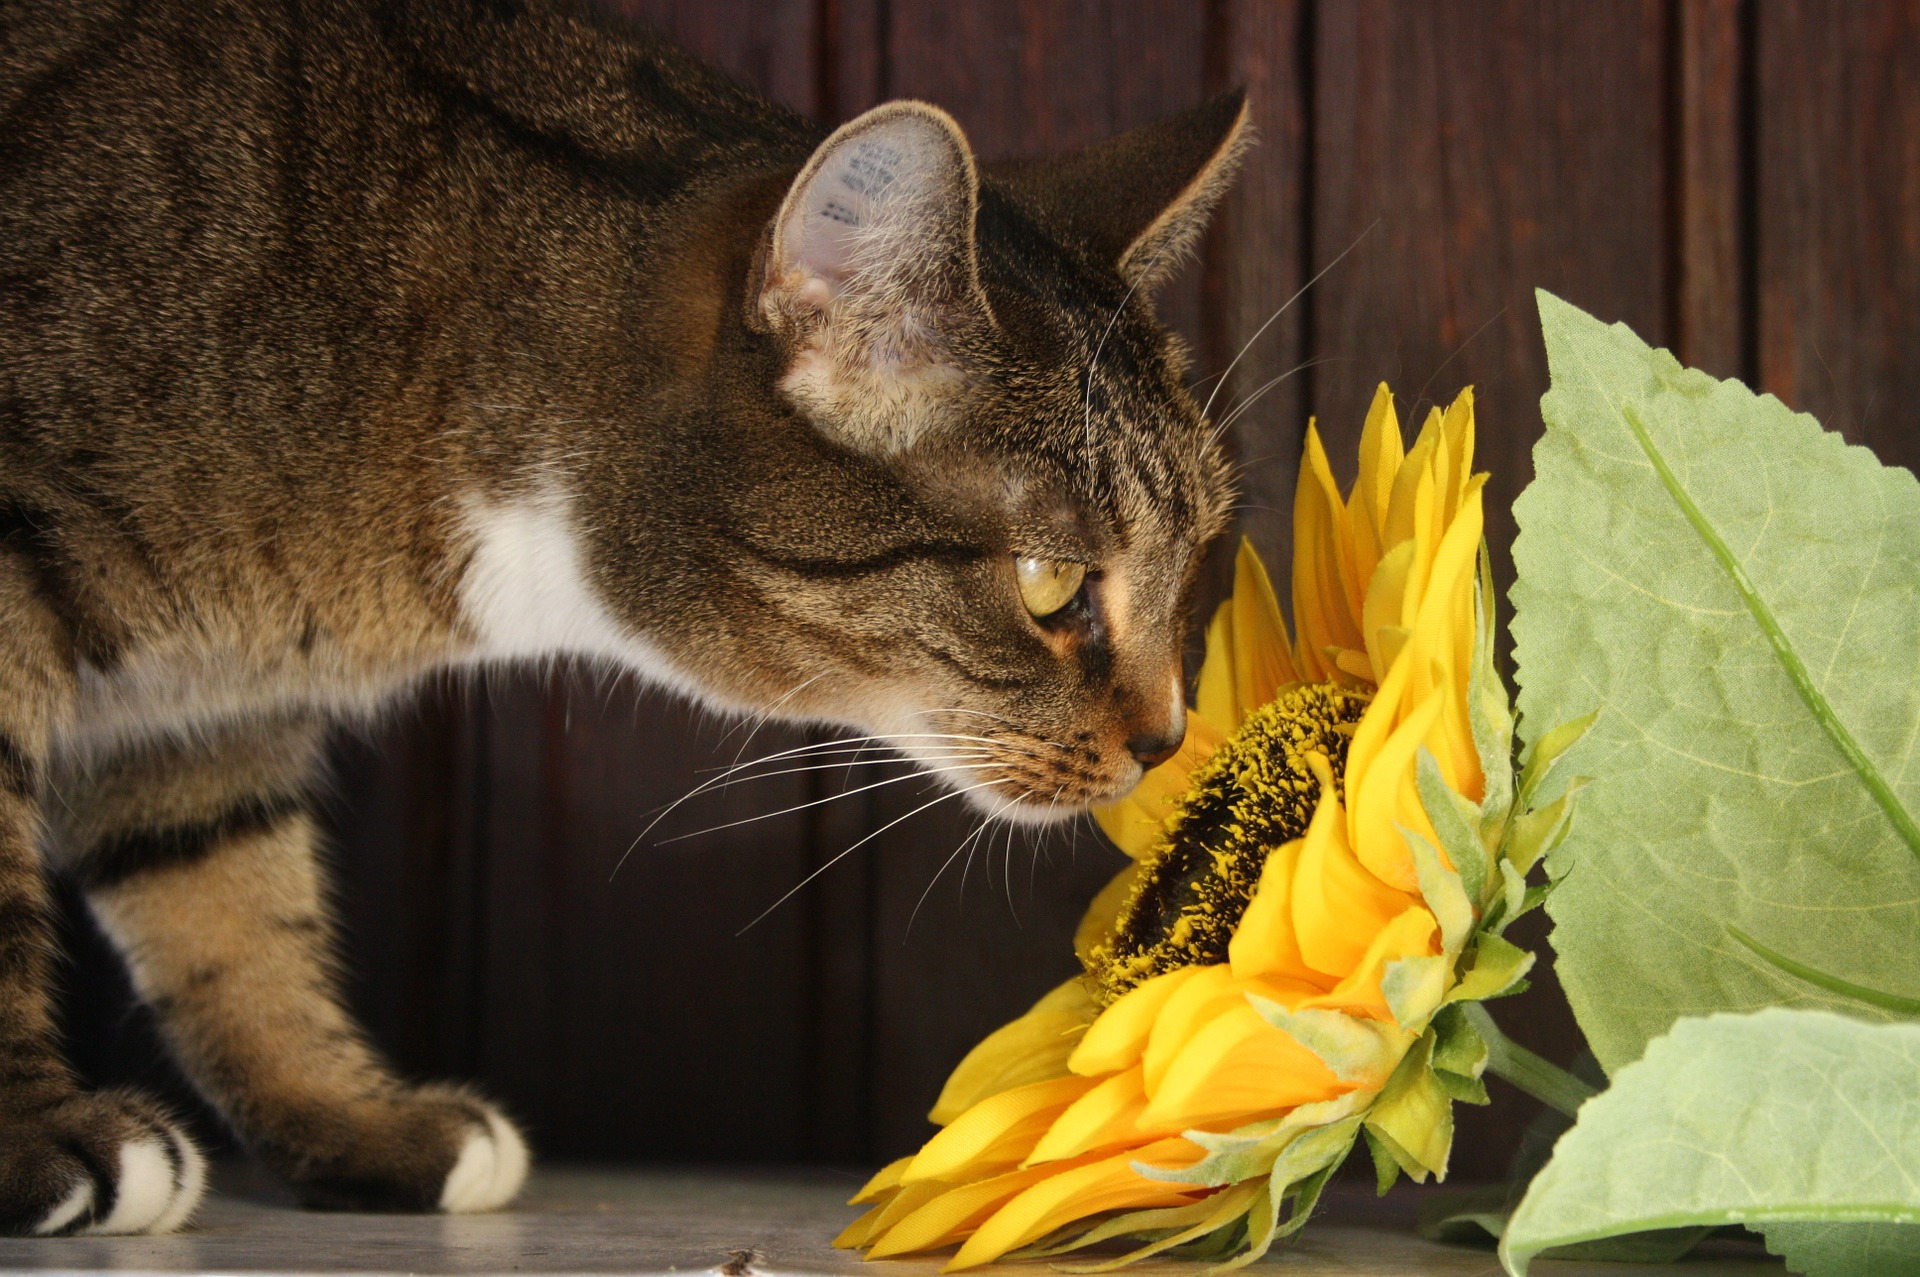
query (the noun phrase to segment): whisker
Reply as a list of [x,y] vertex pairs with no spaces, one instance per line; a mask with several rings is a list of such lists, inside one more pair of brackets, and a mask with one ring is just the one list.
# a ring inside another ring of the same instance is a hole
[[986,785],[982,783],[965,789],[948,792],[926,803],[872,831],[818,867],[735,934],[736,938],[763,920],[798,892],[827,870],[864,845],[906,820],[950,799],[964,796]]
[[[962,849],[966,848],[1013,804],[1014,800],[1009,799],[984,819],[955,849],[942,864],[924,890],[910,916],[909,923],[903,934],[903,942],[908,938],[920,912],[932,890]],[[964,893],[965,873],[964,867],[961,886]],[[970,852],[967,861],[970,866],[971,856]]]
[[715,744],[716,749],[724,745],[730,736],[748,723],[754,724],[737,751],[733,761],[737,763],[760,731],[766,726],[778,709],[806,688],[826,676],[823,672],[798,684],[769,705],[757,715],[745,718],[728,729]]
[[1247,340],[1220,376],[1220,380],[1208,397],[1201,411],[1202,419],[1206,417],[1221,388],[1226,385],[1232,371],[1245,356],[1253,344],[1303,295],[1365,240],[1381,222],[1377,217],[1351,244],[1304,284],[1275,311]]
[[[887,786],[925,777],[923,773],[916,771],[882,779],[850,790],[838,792],[772,812],[752,816],[661,840],[657,845],[663,846],[804,810]],[[955,766],[952,771],[978,771],[1001,765],[995,761]]]
[[1263,397],[1282,382],[1304,370],[1329,362],[1325,357],[1307,360],[1267,381],[1223,414],[1222,418],[1208,437],[1208,444],[1216,442],[1225,432],[1234,423]]
[[869,734],[801,745],[730,768],[719,776],[703,782],[664,807],[633,840],[616,863],[609,876],[611,882],[630,855],[661,821],[686,802],[717,787],[728,777],[740,771],[805,754],[815,750],[866,742],[886,744],[888,740],[926,739],[967,740],[991,745],[1000,744],[986,737],[965,737],[944,733],[912,733],[885,737]]
[[1435,368],[1420,388],[1413,401],[1416,405],[1424,400],[1426,392],[1444,369],[1482,334],[1504,316],[1510,307],[1510,303],[1505,305],[1464,340]]

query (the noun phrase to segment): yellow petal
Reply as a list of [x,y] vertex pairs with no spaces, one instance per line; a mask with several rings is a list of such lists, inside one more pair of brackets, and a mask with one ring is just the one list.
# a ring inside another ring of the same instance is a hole
[[1306,999],[1299,1005],[1303,1008],[1341,1010],[1391,1023],[1394,1019],[1382,991],[1387,966],[1403,958],[1434,954],[1439,951],[1437,925],[1431,913],[1421,906],[1410,907],[1376,934],[1351,974],[1326,994]]
[[1100,1012],[1084,979],[1077,976],[1056,987],[1019,1018],[1001,1027],[977,1044],[951,1073],[928,1119],[943,1126],[989,1096],[1024,1085],[1067,1075],[1067,1062],[1084,1031]]
[[[1439,842],[1417,792],[1417,754],[1439,721],[1443,706],[1437,697],[1412,708],[1366,763],[1365,771],[1356,770],[1350,746],[1347,791],[1350,798],[1347,833],[1352,853],[1371,874],[1385,885],[1413,896],[1418,893],[1417,872],[1400,827],[1410,828],[1435,844]],[[1388,681],[1404,672],[1413,662],[1402,661]]]
[[948,1186],[937,1181],[903,1186],[890,1197],[849,1225],[834,1241],[837,1247],[865,1247],[896,1223],[945,1191]]
[[1234,637],[1234,618],[1232,600],[1228,599],[1218,606],[1207,628],[1204,657],[1196,684],[1193,716],[1204,719],[1223,733],[1230,733],[1237,728],[1244,714],[1239,698]]
[[983,1221],[1020,1192],[1065,1167],[1057,1164],[1048,1167],[1011,1171],[987,1179],[954,1186],[934,1185],[945,1190],[893,1219],[883,1228],[874,1231],[868,1258],[883,1258],[943,1246],[958,1241],[973,1232]]
[[1106,1211],[1183,1205],[1211,1192],[1148,1179],[1132,1169],[1135,1160],[1157,1166],[1176,1167],[1189,1165],[1202,1155],[1201,1148],[1177,1137],[1046,1177],[1007,1202],[977,1229],[943,1271],[950,1272],[979,1266],[1033,1241],[1070,1222]]
[[910,1155],[893,1161],[876,1174],[850,1199],[848,1204],[861,1204],[875,1200],[888,1191],[898,1187],[902,1176],[914,1157]]
[[1312,981],[1321,976],[1303,960],[1294,928],[1291,905],[1294,878],[1303,842],[1297,838],[1270,852],[1253,896],[1229,944],[1229,964],[1235,977],[1242,980],[1263,976]]
[[1121,909],[1132,889],[1141,867],[1137,861],[1129,861],[1097,895],[1089,906],[1076,930],[1074,941],[1075,953],[1085,967],[1089,964],[1092,952],[1098,946],[1110,940]]
[[1383,682],[1405,643],[1416,616],[1408,603],[1409,577],[1413,564],[1415,547],[1413,541],[1404,541],[1388,550],[1379,561],[1369,585],[1363,616],[1363,628],[1376,686]]
[[1268,573],[1249,540],[1242,539],[1237,556],[1234,591],[1229,601],[1233,619],[1233,663],[1237,676],[1237,698],[1239,713],[1232,725],[1237,728],[1245,714],[1270,702],[1282,686],[1299,681],[1280,608]]
[[1296,633],[1296,667],[1308,681],[1323,682],[1333,677],[1334,667],[1325,655],[1326,649],[1362,646],[1358,620],[1363,600],[1352,563],[1352,539],[1348,513],[1338,491],[1316,429],[1310,423],[1296,494],[1294,513],[1295,554],[1292,587]]
[[1069,1075],[1000,1092],[973,1106],[932,1137],[922,1148],[901,1178],[904,1186],[927,1180],[951,1180],[999,1173],[1022,1164],[1049,1126],[1071,1103],[1095,1084],[1090,1079]]
[[1075,1157],[1090,1152],[1103,1151],[1122,1144],[1143,1142],[1137,1120],[1147,1105],[1142,1068],[1136,1066],[1113,1075],[1074,1102],[1053,1124],[1029,1157],[1029,1165]]
[[1148,1094],[1156,1092],[1167,1069],[1187,1040],[1226,1005],[1244,1001],[1244,995],[1229,966],[1221,964],[1193,968],[1195,975],[1175,989],[1154,1019],[1142,1058]]
[[1177,1131],[1214,1125],[1239,1126],[1296,1105],[1328,1099],[1355,1088],[1340,1081],[1322,1059],[1259,1016],[1243,998],[1236,1004],[1223,1007],[1185,1043],[1158,1083],[1139,1122],[1147,1130]]
[[1384,525],[1383,551],[1413,538],[1418,530],[1414,521],[1415,492],[1429,470],[1432,454],[1438,442],[1431,416],[1416,436],[1394,478],[1393,486],[1388,500]]
[[1355,544],[1355,566],[1360,581],[1369,580],[1387,548],[1385,520],[1395,479],[1405,456],[1399,423],[1390,390],[1383,381],[1377,388],[1362,431],[1359,454],[1359,474],[1349,504]]
[[1140,983],[1105,1009],[1083,1036],[1068,1062],[1068,1069],[1081,1076],[1100,1076],[1127,1068],[1140,1060],[1154,1026],[1167,1001],[1180,987],[1209,968],[1195,966],[1179,968]]
[[1382,881],[1363,864],[1348,841],[1345,815],[1329,784],[1324,790],[1303,840],[1295,871],[1290,900],[1293,927],[1303,962],[1314,970],[1338,978],[1351,972],[1378,931],[1410,905],[1410,895]]

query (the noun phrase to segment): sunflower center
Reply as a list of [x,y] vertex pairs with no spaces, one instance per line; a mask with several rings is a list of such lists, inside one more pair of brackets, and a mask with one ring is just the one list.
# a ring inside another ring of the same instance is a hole
[[1112,939],[1092,951],[1087,965],[1107,1003],[1149,978],[1183,967],[1226,962],[1231,938],[1248,905],[1270,852],[1304,834],[1319,797],[1319,785],[1306,759],[1316,753],[1329,760],[1337,793],[1341,793],[1350,736],[1370,698],[1351,689],[1330,683],[1294,685],[1257,711],[1193,775],[1191,786],[1171,817],[1161,843],[1146,862],[1119,914]]

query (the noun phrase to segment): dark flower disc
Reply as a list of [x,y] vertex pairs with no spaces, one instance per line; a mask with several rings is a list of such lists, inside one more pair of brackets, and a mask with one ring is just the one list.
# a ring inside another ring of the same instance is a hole
[[1247,718],[1239,730],[1200,767],[1120,911],[1112,940],[1095,948],[1087,964],[1106,1003],[1148,979],[1182,967],[1226,962],[1230,939],[1246,909],[1271,851],[1304,834],[1319,797],[1319,784],[1306,760],[1316,752],[1328,760],[1341,797],[1349,740],[1369,698],[1337,684],[1293,685]]

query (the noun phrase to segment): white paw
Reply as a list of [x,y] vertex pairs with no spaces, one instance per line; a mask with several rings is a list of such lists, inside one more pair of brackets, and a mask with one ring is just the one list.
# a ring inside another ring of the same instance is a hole
[[[205,1161],[196,1147],[181,1134],[168,1129],[164,1134],[125,1140],[118,1146],[117,1173],[111,1186],[99,1183],[93,1175],[79,1176],[63,1200],[34,1227],[33,1233],[44,1236],[73,1232],[95,1235],[117,1235],[170,1232],[182,1227],[199,1203],[205,1188]],[[112,1202],[104,1218],[96,1218],[107,1198]]]
[[486,1129],[474,1129],[467,1138],[453,1168],[445,1180],[439,1202],[440,1209],[454,1214],[495,1210],[510,1201],[523,1186],[529,1167],[529,1153],[523,1138],[507,1120],[489,1107],[486,1111]]

